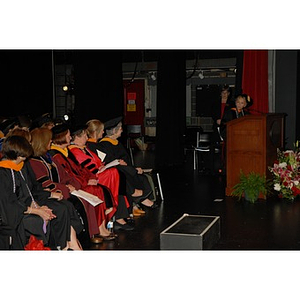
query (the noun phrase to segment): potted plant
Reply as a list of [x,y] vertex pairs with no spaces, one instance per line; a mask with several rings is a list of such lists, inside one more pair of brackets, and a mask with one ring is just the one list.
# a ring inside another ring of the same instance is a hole
[[230,195],[239,197],[239,200],[244,196],[246,200],[250,201],[252,203],[256,202],[258,198],[260,193],[265,197],[270,190],[271,185],[271,181],[267,180],[265,175],[261,175],[257,173],[253,172],[248,173],[248,175],[245,175],[241,170],[240,181],[240,182],[236,184],[233,188],[232,194]]

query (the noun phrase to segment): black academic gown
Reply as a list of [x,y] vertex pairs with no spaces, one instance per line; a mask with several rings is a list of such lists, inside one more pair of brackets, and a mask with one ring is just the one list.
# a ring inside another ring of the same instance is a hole
[[[10,169],[0,167],[0,212],[3,224],[11,228],[14,235],[12,238],[12,244],[11,248],[15,250],[22,249],[27,244],[30,234],[34,234],[38,239],[43,240],[44,244],[48,242],[49,235],[47,235],[43,230],[43,221],[40,217],[33,215],[24,215],[24,213],[31,204],[32,200],[25,183],[19,171],[15,171]],[[23,168],[21,171],[26,181],[28,175]],[[49,233],[49,228],[47,228],[47,229]]]
[[[26,202],[19,198],[15,192],[10,169],[0,168],[0,208],[1,224],[0,229],[1,239],[6,241],[2,245],[1,249],[8,249],[10,242],[12,242],[11,249],[16,250],[23,249],[26,243],[26,239],[25,230],[23,223],[23,219],[24,213],[27,209]],[[10,235],[12,237],[12,241],[8,240]]]
[[135,199],[130,196],[134,191],[134,189],[139,189],[143,190],[143,195],[148,195],[148,199],[153,199],[152,190],[148,180],[144,175],[138,173],[134,166],[132,166],[130,158],[128,153],[122,143],[118,142],[111,141],[105,138],[96,143],[88,141],[87,146],[90,150],[97,154],[97,150],[98,150],[106,154],[104,162],[107,163],[116,159],[120,159],[124,160],[127,164],[127,166],[118,165],[116,167],[119,171],[125,175],[126,179],[126,185],[128,198],[132,201],[136,203],[140,202],[141,199]]
[[222,119],[222,116],[223,115],[233,107],[234,107],[235,103],[229,97],[224,107],[224,111],[223,114],[222,114],[221,109],[222,105],[221,102],[221,98],[217,98],[213,100],[211,106],[211,116],[213,120],[213,129],[212,140],[215,144],[216,143],[220,142],[219,129],[221,130],[222,129],[220,125],[217,124],[217,120],[220,119]]
[[[59,183],[60,178],[58,169],[51,159],[50,155],[46,155],[43,157],[35,157],[29,161],[30,167],[35,175],[35,179],[41,184],[43,188],[47,188],[50,192],[65,189],[69,189],[64,185]],[[73,227],[77,234],[81,233],[84,227],[76,210],[72,202],[68,201],[66,196],[65,200],[60,200],[60,203],[67,206],[70,217],[70,222],[72,227]],[[38,180],[36,173],[43,174]],[[76,196],[68,195],[72,198]],[[52,207],[52,203],[47,202]],[[53,199],[54,202],[58,200]],[[63,196],[65,194],[62,192]]]
[[[21,171],[16,171],[11,169],[0,167],[0,213],[4,222],[16,232],[17,239],[13,241],[12,249],[23,249],[28,242],[30,235],[34,235],[46,245],[54,249],[58,247],[62,249],[66,247],[66,243],[70,238],[70,216],[68,212],[68,207],[54,199],[49,199],[51,193],[44,190],[41,184],[37,181],[29,163],[25,162],[24,166]],[[32,203],[32,197],[39,206],[47,205],[57,217],[46,224],[42,218],[36,215],[30,214],[23,214]]]
[[220,133],[223,139],[225,140],[226,138],[226,125],[229,121],[245,116],[251,114],[245,109],[239,111],[238,112],[236,108],[232,108],[229,110],[225,111],[223,117],[221,121],[220,129]]

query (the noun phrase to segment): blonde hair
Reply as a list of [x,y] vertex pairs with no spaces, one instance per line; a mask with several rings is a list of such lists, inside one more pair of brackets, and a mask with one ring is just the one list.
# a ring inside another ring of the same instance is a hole
[[247,102],[246,97],[242,95],[238,95],[235,100],[236,103],[238,100],[243,100],[245,108],[247,106]]
[[86,124],[88,126],[86,130],[87,134],[89,138],[93,138],[95,135],[96,133],[97,137],[104,128],[104,124],[101,121],[96,119],[91,119],[93,120],[89,120]]
[[32,140],[31,143],[34,152],[34,156],[42,156],[46,154],[48,150],[48,145],[52,138],[52,132],[50,129],[46,128],[36,128],[31,131]]

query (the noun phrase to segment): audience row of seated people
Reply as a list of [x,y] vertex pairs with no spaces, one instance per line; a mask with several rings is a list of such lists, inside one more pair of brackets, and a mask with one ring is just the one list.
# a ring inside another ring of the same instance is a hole
[[[69,250],[83,250],[79,236],[86,236],[89,242],[98,243],[105,241],[114,241],[117,237],[116,230],[134,230],[134,223],[133,216],[140,216],[145,214],[144,206],[153,209],[157,207],[150,184],[142,169],[132,166],[126,149],[118,140],[122,132],[122,118],[113,119],[104,124],[99,120],[90,120],[86,124],[69,127],[64,121],[55,122],[47,114],[37,127],[31,128],[17,124],[6,132],[1,139],[0,166],[0,229],[0,238],[5,241],[5,237],[9,238],[8,244],[0,241],[0,249],[23,249],[32,235],[52,249]],[[94,205],[80,196],[75,196],[73,192],[81,190],[95,196],[102,200],[100,204]],[[106,169],[106,165],[115,159],[117,165]],[[106,226],[113,221],[114,230],[110,231]],[[105,131],[107,136],[102,138]]]

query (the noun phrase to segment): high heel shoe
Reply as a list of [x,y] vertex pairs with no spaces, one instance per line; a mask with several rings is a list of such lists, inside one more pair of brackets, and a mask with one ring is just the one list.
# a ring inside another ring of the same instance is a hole
[[128,224],[129,223],[121,224],[117,222],[114,222],[114,230],[119,230],[130,231],[134,229],[134,227],[133,226]]
[[148,198],[149,196],[152,192],[153,191],[148,191],[150,192],[144,193],[140,196],[136,197],[131,196],[135,203],[138,203]]
[[154,202],[151,206],[148,206],[142,203],[139,203],[140,206],[144,208],[153,209],[157,208],[158,206],[159,205]]

